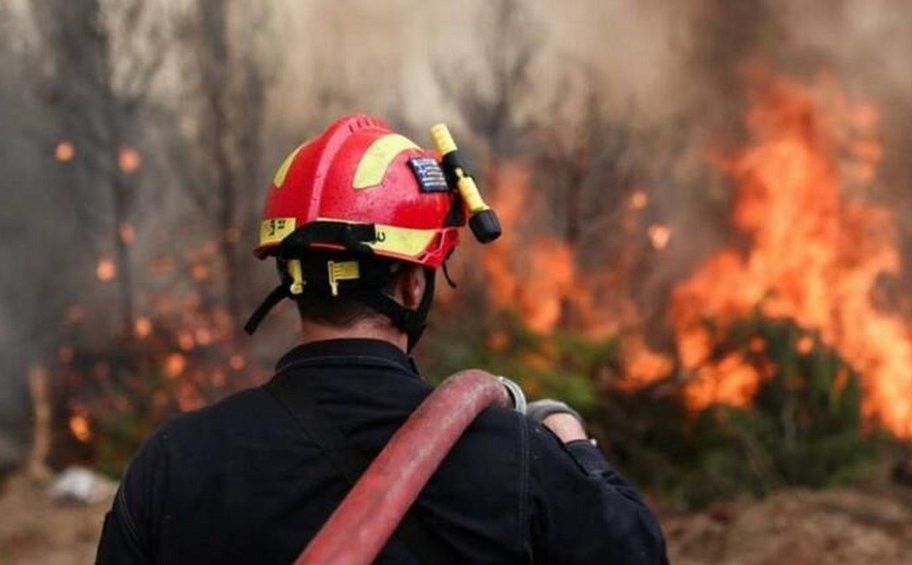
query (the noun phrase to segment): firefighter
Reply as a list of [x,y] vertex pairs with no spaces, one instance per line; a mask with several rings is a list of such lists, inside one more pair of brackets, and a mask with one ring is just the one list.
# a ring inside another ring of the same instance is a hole
[[[279,167],[269,191],[256,256],[274,258],[281,281],[246,325],[251,333],[275,303],[291,298],[301,314],[301,343],[279,360],[275,376],[265,385],[237,393],[207,408],[178,416],[151,436],[130,465],[105,521],[97,563],[289,563],[300,553],[345,495],[354,480],[431,390],[408,355],[422,334],[433,299],[436,273],[459,243],[459,230],[468,222],[477,238],[487,242],[500,235],[496,217],[481,199],[444,128],[433,130],[438,152],[424,150],[374,117],[356,114],[338,120],[321,135],[295,149]],[[449,453],[382,552],[379,563],[665,563],[664,538],[654,517],[631,485],[605,459],[587,437],[579,414],[563,403],[549,400],[531,404],[526,416],[497,407],[484,411]]]

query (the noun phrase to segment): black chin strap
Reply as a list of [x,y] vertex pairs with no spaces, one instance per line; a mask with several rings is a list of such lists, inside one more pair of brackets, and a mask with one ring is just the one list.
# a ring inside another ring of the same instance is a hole
[[291,297],[288,283],[283,281],[269,293],[265,299],[260,303],[244,325],[245,332],[250,335],[254,333],[268,313],[283,299]]
[[435,269],[425,268],[426,287],[418,308],[413,310],[405,307],[395,300],[378,290],[363,290],[351,292],[345,295],[367,306],[390,319],[393,323],[407,335],[408,341],[408,351],[412,350],[419,340],[427,325],[427,319],[432,306],[435,289]]
[[[394,325],[404,332],[408,339],[408,350],[411,351],[417,343],[425,330],[435,291],[435,269],[425,268],[426,282],[425,291],[417,309],[408,309],[378,289],[355,290],[345,293],[345,297],[355,300],[371,308],[390,319]],[[292,298],[287,280],[275,287],[255,310],[246,323],[244,329],[248,334],[252,335],[269,312],[282,300],[286,298]]]

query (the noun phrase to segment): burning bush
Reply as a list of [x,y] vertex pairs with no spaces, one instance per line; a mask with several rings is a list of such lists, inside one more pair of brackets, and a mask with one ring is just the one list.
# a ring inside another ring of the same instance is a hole
[[744,405],[761,376],[735,354],[714,364],[704,362],[715,338],[707,333],[705,321],[708,317],[723,328],[758,307],[769,318],[790,318],[803,327],[815,330],[818,341],[835,350],[858,372],[863,392],[862,405],[867,421],[882,424],[898,436],[912,436],[912,337],[908,321],[901,318],[891,300],[878,300],[883,281],[899,277],[902,268],[892,214],[872,199],[876,167],[882,153],[876,132],[877,112],[869,105],[849,103],[828,79],[811,88],[786,78],[761,74],[757,79],[755,102],[746,120],[752,143],[720,163],[736,183],[732,221],[743,244],[731,245],[713,255],[673,290],[673,315],[678,351],[685,369],[696,375],[688,385],[691,400],[696,407],[718,400]]
[[[865,434],[862,424],[862,394],[859,374],[834,350],[824,345],[819,336],[801,328],[793,320],[765,318],[758,312],[731,325],[723,338],[706,322],[716,342],[706,362],[722,364],[734,354],[742,365],[760,377],[747,403],[740,405],[714,400],[694,411],[690,394],[670,378],[635,391],[608,391],[598,422],[612,449],[629,471],[645,483],[676,494],[686,505],[702,505],[716,499],[731,497],[745,491],[760,496],[783,484],[822,487],[849,475],[861,460],[875,452],[878,436]],[[725,398],[714,393],[710,398]]]
[[[755,71],[744,148],[710,159],[732,182],[732,243],[707,256],[681,281],[668,281],[670,335],[659,328],[644,329],[634,280],[638,273],[624,257],[668,253],[669,235],[678,229],[654,217],[647,190],[627,188],[629,204],[618,203],[613,234],[630,234],[612,247],[603,236],[604,266],[581,260],[596,254],[549,229],[548,212],[530,201],[536,173],[513,165],[501,167],[494,200],[507,226],[506,235],[481,261],[485,276],[481,297],[493,312],[486,319],[467,322],[488,336],[450,359],[493,367],[523,382],[531,396],[556,395],[584,402],[603,442],[635,477],[645,484],[680,493],[684,503],[699,504],[745,491],[760,495],[781,484],[821,487],[848,473],[876,447],[881,428],[903,438],[911,434],[912,340],[908,323],[897,314],[884,282],[899,277],[902,266],[890,210],[876,201],[876,168],[881,155],[875,108],[849,101],[827,77],[809,86],[791,78]],[[636,248],[637,235],[651,246]]]
[[99,339],[92,327],[87,327],[83,306],[71,308],[66,324],[67,342],[58,352],[59,379],[56,396],[60,403],[58,413],[66,418],[60,422],[63,431],[53,457],[61,463],[82,460],[113,476],[119,475],[148,433],[173,415],[200,407],[213,400],[263,379],[266,375],[249,361],[244,350],[233,337],[236,332],[211,283],[218,266],[213,245],[203,245],[186,252],[186,261],[169,258],[151,261],[148,272],[167,278],[147,300],[153,312],[136,318],[132,333]]

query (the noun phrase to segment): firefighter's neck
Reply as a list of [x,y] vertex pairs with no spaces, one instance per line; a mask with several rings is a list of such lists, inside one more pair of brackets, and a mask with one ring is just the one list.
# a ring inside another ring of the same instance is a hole
[[407,349],[407,337],[402,331],[383,320],[365,319],[354,323],[348,326],[342,327],[321,324],[305,320],[302,321],[301,330],[302,343],[307,343],[335,339],[372,339],[388,342],[404,351]]
[[[349,325],[340,327],[302,319],[302,338],[304,343],[334,339],[374,339],[388,342],[404,351],[408,350],[408,339],[405,333],[389,320],[381,316],[360,319]],[[418,266],[412,265],[405,268],[389,290],[389,296],[406,308],[417,309],[426,291],[427,280],[424,270]]]

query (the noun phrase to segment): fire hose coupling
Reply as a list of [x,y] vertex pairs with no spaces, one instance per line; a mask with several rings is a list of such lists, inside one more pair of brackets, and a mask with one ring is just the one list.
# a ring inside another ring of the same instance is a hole
[[527,408],[527,404],[525,396],[520,386],[512,380],[502,376],[496,376],[496,378],[506,389],[512,401],[514,410],[522,414],[526,414]]
[[468,171],[452,136],[445,124],[441,123],[430,128],[431,136],[437,149],[441,155],[441,165],[448,180],[453,179],[460,194],[468,209],[470,216],[469,225],[475,237],[480,243],[485,244],[493,241],[501,235],[502,230],[495,212],[485,203],[473,178]]

